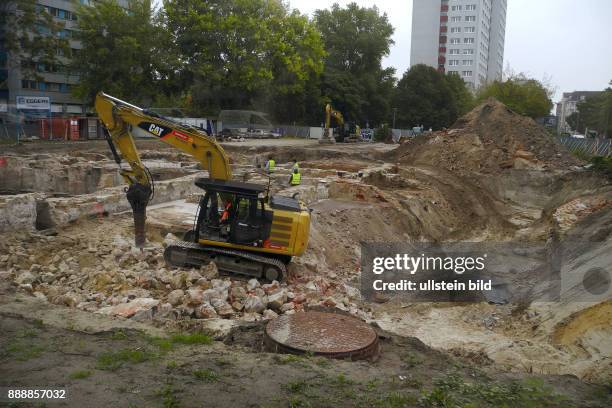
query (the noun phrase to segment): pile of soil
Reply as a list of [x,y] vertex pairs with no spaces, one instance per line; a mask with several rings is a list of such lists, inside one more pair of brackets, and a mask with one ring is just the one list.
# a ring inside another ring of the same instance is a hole
[[495,99],[491,98],[458,120],[450,129],[425,135],[408,140],[395,150],[387,154],[387,159],[406,164],[432,165],[456,172],[496,173],[511,168],[519,169],[538,170],[548,169],[559,170],[582,164],[580,160],[574,157],[543,128],[530,118],[517,114]]

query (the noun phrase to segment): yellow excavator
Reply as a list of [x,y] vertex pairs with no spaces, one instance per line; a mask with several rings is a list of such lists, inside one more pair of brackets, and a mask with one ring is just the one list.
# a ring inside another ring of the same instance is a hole
[[[310,225],[310,212],[304,203],[293,198],[276,195],[271,197],[267,186],[232,180],[232,172],[228,157],[222,147],[213,137],[198,129],[181,124],[101,92],[96,97],[95,108],[107,131],[106,137],[115,160],[121,169],[120,173],[128,184],[126,196],[133,210],[136,246],[143,247],[146,241],[145,226],[146,208],[154,193],[154,183],[150,172],[142,162],[135,144],[134,133],[136,128],[194,157],[208,173],[208,177],[196,179],[195,184],[203,190],[192,230],[186,233],[184,239],[168,246],[164,253],[165,261],[172,266],[183,267],[198,267],[214,261],[220,270],[225,273],[245,275],[268,280],[282,280],[286,273],[286,266],[294,256],[302,255],[308,244]],[[130,168],[122,168],[122,159],[126,161]]]
[[341,132],[343,131],[344,123],[344,119],[342,113],[332,108],[330,104],[325,105],[325,125],[323,137],[319,142],[322,143],[335,143],[336,140],[334,136],[333,128],[331,128],[331,122],[332,118],[335,119],[337,125]]

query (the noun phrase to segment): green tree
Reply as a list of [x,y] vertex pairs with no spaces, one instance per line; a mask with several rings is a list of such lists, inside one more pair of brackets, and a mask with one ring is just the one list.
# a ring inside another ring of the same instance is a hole
[[253,0],[220,0],[216,1],[184,0],[166,0],[164,4],[165,10],[164,23],[172,37],[172,43],[181,61],[178,71],[182,87],[189,90],[194,108],[205,113],[216,113],[221,109],[245,109],[250,108],[271,111],[283,121],[300,120],[305,113],[303,109],[292,105],[295,98],[310,99],[309,82],[316,80],[322,71],[324,51],[320,35],[307,18],[296,11],[291,12],[285,4],[279,1]]
[[[38,5],[36,0],[5,0],[0,3],[0,42],[7,54],[5,57],[8,70],[20,69],[23,77],[35,80],[41,79],[38,73],[39,68],[61,71],[66,60],[62,56],[68,54],[69,49],[68,36],[73,32],[65,30],[65,23],[54,20],[51,14],[46,11],[45,6]],[[2,78],[0,84],[0,89],[6,89],[6,78]]]
[[422,125],[426,128],[438,129],[450,126],[457,118],[460,111],[458,107],[457,96],[464,99],[459,103],[463,104],[461,109],[468,109],[469,97],[465,95],[465,84],[461,78],[454,79],[453,74],[446,76],[431,67],[422,64],[414,66],[405,73],[394,91],[393,104],[397,108],[396,127],[408,128]]
[[466,85],[465,81],[457,74],[447,73],[445,79],[453,96],[453,100],[455,105],[456,111],[454,115],[453,123],[457,117],[462,116],[475,107],[475,99],[474,95]]
[[[374,125],[389,119],[390,107],[389,103],[394,84],[394,68],[383,69],[381,62],[383,57],[389,54],[390,47],[393,43],[391,37],[394,31],[385,13],[381,14],[376,7],[367,8],[359,6],[355,3],[351,3],[342,9],[338,4],[334,4],[330,10],[316,10],[314,20],[323,37],[326,52],[325,67],[321,82],[321,91],[324,99],[332,103],[336,109],[342,112],[347,120],[357,122],[363,125],[367,122]],[[319,106],[320,112],[322,118],[323,107]]]
[[573,113],[568,116],[567,116],[566,120],[567,124],[571,127],[571,129],[576,131],[582,134],[585,130],[584,122],[580,120],[580,114],[577,112],[573,112]]
[[[578,103],[577,108],[577,112],[570,115],[567,119],[568,124],[574,129],[580,132],[584,132],[586,128],[597,131],[601,135],[605,137],[612,137],[612,88],[608,87],[598,95],[589,97],[583,101]],[[610,84],[612,87],[612,80]]]
[[165,47],[164,31],[156,23],[150,0],[131,0],[126,8],[121,7],[116,0],[100,0],[89,6],[78,7],[79,19],[77,38],[83,44],[78,56],[73,61],[73,70],[80,75],[80,82],[74,89],[74,94],[92,103],[97,92],[102,91],[135,103],[148,104],[160,96],[167,66],[168,56]]
[[511,77],[504,81],[495,81],[480,90],[478,94],[478,100],[482,101],[490,97],[494,97],[506,105],[517,113],[535,118],[543,117],[549,114],[553,106],[551,98],[551,91],[546,88],[540,81],[528,78],[521,73],[520,75]]

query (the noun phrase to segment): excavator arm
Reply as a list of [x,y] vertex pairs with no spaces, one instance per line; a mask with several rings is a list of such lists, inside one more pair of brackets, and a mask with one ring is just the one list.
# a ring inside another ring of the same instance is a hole
[[[136,246],[143,246],[145,242],[145,229],[146,207],[153,194],[153,181],[149,172],[142,162],[134,141],[134,133],[137,128],[182,151],[190,155],[200,162],[201,167],[209,172],[209,178],[217,180],[231,180],[232,174],[228,156],[214,138],[194,128],[183,125],[101,92],[96,96],[95,107],[100,119],[108,131],[107,138],[116,161],[120,165],[122,157],[129,165],[129,169],[122,169],[121,174],[129,185],[126,195],[134,213]],[[121,154],[121,158],[117,152],[117,148]]]

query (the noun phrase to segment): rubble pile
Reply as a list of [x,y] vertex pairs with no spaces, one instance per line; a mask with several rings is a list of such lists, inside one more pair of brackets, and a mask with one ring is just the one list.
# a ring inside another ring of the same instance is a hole
[[[269,283],[220,275],[214,262],[199,269],[180,269],[168,268],[163,259],[163,244],[151,243],[150,247],[143,250],[134,247],[121,235],[100,242],[86,241],[80,237],[78,244],[73,237],[26,234],[20,241],[32,244],[20,246],[17,242],[3,243],[0,268],[18,289],[49,302],[95,313],[143,321],[160,321],[192,319],[239,319],[245,321],[255,321],[274,318],[282,314],[290,314],[315,306],[334,307],[368,320],[372,316],[359,307],[359,291],[351,287],[334,283],[323,277],[306,280],[298,273],[288,278],[288,283],[274,281]],[[43,246],[57,248],[53,253],[37,250]],[[165,245],[175,238],[169,234]]]
[[449,129],[409,139],[393,152],[387,153],[386,158],[405,164],[440,166],[450,171],[459,172],[497,173],[506,169],[542,170],[547,169],[565,169],[582,164],[580,160],[574,157],[549,134],[545,129],[530,118],[517,114],[500,102],[491,98],[462,117]]

